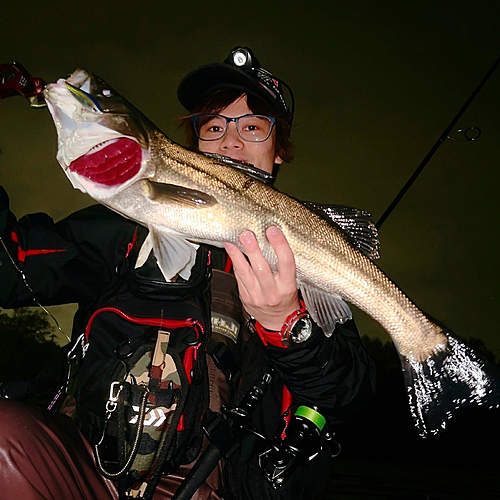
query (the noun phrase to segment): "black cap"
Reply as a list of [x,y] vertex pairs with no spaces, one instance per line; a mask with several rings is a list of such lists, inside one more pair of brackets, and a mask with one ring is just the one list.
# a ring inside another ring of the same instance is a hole
[[[177,92],[180,103],[189,111],[193,111],[195,107],[215,91],[223,89],[236,90],[256,96],[271,106],[278,114],[291,122],[293,118],[293,95],[289,86],[284,82],[262,68],[259,62],[251,50],[246,47],[234,47],[223,63],[214,63],[199,67],[191,72],[180,82]],[[285,86],[289,93],[290,106],[286,101],[283,90]]]

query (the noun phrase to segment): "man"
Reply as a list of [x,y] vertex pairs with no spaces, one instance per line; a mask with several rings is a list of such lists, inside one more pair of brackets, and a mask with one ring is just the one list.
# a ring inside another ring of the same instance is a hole
[[[0,484],[7,497],[34,498],[110,498],[144,495],[171,499],[196,459],[200,465],[206,458],[199,454],[202,438],[201,422],[209,439],[203,446],[215,450],[209,441],[231,453],[199,488],[199,499],[315,498],[318,484],[327,477],[328,449],[306,469],[292,467],[288,483],[276,492],[264,481],[263,467],[272,478],[276,463],[269,454],[273,438],[277,449],[289,459],[287,448],[280,444],[292,435],[293,425],[283,430],[283,418],[300,404],[333,425],[360,407],[372,394],[371,365],[352,321],[338,327],[329,339],[311,320],[297,292],[293,254],[281,231],[271,226],[266,234],[279,260],[276,272],[271,271],[251,231],[239,235],[246,256],[230,243],[225,244],[227,254],[217,249],[200,249],[197,268],[188,282],[165,283],[152,255],[140,266],[134,266],[147,230],[99,206],[83,210],[56,224],[42,214],[18,220],[8,210],[8,197],[2,189],[0,193],[0,247],[1,307],[33,305],[33,294],[43,304],[79,302],[73,333],[75,338],[84,330],[86,342],[81,358],[77,384],[75,420],[85,439],[67,417],[14,402],[0,401],[0,417],[5,424],[0,435]],[[187,110],[188,144],[199,151],[229,158],[228,168],[241,168],[264,182],[272,182],[278,166],[293,156],[290,139],[293,111],[284,98],[283,84],[263,68],[248,48],[237,47],[222,64],[212,64],[193,71],[179,84],[178,97]],[[144,358],[155,368],[159,338],[163,340],[171,372],[154,398],[171,397],[171,404],[158,405],[146,394],[139,405],[133,392],[143,386],[136,381],[147,373],[153,379],[152,367],[136,373]],[[258,394],[258,402],[240,430],[238,406]],[[165,425],[164,441],[137,424],[141,418],[153,427],[156,421]],[[194,341],[188,328],[176,330],[175,324],[188,317],[200,326]],[[218,415],[223,404],[233,404],[232,431]],[[151,462],[136,464],[135,453],[143,460],[153,457]],[[206,358],[195,354],[201,347],[210,354]],[[209,330],[212,323],[212,339],[198,334]],[[213,276],[207,289],[210,273],[206,269],[210,260]],[[266,375],[267,391],[258,385]],[[206,388],[210,391],[210,401],[204,401]],[[29,251],[49,247],[53,252]],[[115,375],[126,365],[125,374]]]
[[[237,161],[249,163],[261,171],[271,175],[283,161],[281,154],[288,159],[291,155],[289,137],[292,115],[285,102],[279,82],[273,79],[260,65],[249,49],[241,47],[233,49],[224,64],[213,64],[195,70],[181,82],[178,92],[179,98],[192,114],[192,131],[198,136],[197,149],[202,152],[227,156]],[[240,238],[250,265],[236,246],[228,243],[224,246],[232,260],[244,309],[264,326],[272,330],[280,330],[287,316],[299,308],[293,255],[284,237],[274,226],[267,231],[267,236],[278,256],[279,268],[277,273],[273,274],[267,262],[262,255],[252,232],[244,232]],[[279,121],[277,126],[265,116],[266,112]],[[249,98],[258,109],[250,109]],[[281,145],[277,149],[277,128]],[[236,119],[242,117],[240,121],[228,121],[227,118]],[[258,113],[258,118],[251,116]],[[227,119],[222,121],[221,115]]]

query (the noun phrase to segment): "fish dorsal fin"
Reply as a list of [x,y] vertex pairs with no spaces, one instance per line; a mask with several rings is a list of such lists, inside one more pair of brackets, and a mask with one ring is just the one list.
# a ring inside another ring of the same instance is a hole
[[346,302],[338,295],[327,294],[317,289],[305,285],[301,285],[300,290],[307,309],[313,320],[322,328],[325,335],[329,337],[333,332],[337,323],[345,323],[348,319],[352,319],[352,313]]
[[149,228],[152,241],[152,248],[159,267],[166,281],[171,281],[177,274],[187,281],[190,277],[191,271],[196,259],[196,255],[199,245],[191,242],[163,227],[155,226],[150,226]]
[[212,206],[217,203],[216,199],[210,195],[201,191],[188,188],[172,184],[166,184],[148,180],[149,193],[148,196],[152,201],[160,202],[164,201],[167,203],[178,203],[184,206],[195,208],[202,208]]
[[348,236],[352,244],[368,257],[372,259],[379,259],[379,249],[378,232],[370,213],[353,207],[331,204],[327,205],[310,202],[301,202],[308,208],[329,221],[334,223],[343,229]]

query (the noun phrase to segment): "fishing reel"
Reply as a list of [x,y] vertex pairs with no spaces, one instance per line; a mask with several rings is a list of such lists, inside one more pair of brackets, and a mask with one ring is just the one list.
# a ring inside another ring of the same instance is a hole
[[222,410],[224,417],[216,412],[203,424],[203,431],[210,442],[172,498],[172,500],[190,500],[202,482],[206,479],[222,457],[230,457],[240,446],[243,438],[250,435],[258,439],[258,447],[261,451],[258,457],[258,462],[265,479],[274,490],[283,487],[299,466],[308,464],[325,449],[336,445],[336,452],[332,452],[332,456],[337,456],[340,452],[340,446],[327,429],[325,419],[315,407],[299,406],[286,426],[284,418],[272,441],[258,432],[251,420],[251,414],[262,399],[274,374],[274,368],[270,367],[266,373],[250,388],[238,406],[224,404]]
[[[337,456],[340,452],[340,444],[333,440],[333,435],[328,432],[325,418],[321,415],[316,407],[298,406],[287,425],[284,418],[277,430],[273,441],[260,434],[250,422],[248,408],[255,406],[255,402],[261,399],[263,384],[256,384],[245,397],[240,407],[224,406],[223,412],[232,424],[233,432],[236,428],[243,434],[251,434],[259,440],[261,452],[258,456],[258,464],[267,483],[275,490],[279,489],[284,486],[299,466],[305,466],[313,460],[328,447],[332,449],[332,456]],[[225,456],[231,455],[232,451]]]
[[[272,441],[258,432],[250,420],[250,414],[261,399],[270,381],[270,374],[266,373],[264,377],[250,389],[238,407],[224,405],[223,411],[233,430],[238,429],[241,434],[251,434],[258,439],[261,452],[258,456],[258,464],[267,483],[275,490],[279,489],[284,486],[299,466],[303,466],[308,464],[327,448],[331,449],[332,458],[340,454],[340,444],[334,440],[326,425],[326,420],[316,407],[310,407],[302,405],[297,408],[287,424],[286,419],[282,418],[281,424],[278,428]],[[284,417],[289,414],[285,413]]]
[[259,455],[259,465],[268,484],[276,490],[284,486],[299,466],[306,465],[332,444],[337,448],[333,450],[332,456],[337,456],[340,452],[340,444],[333,440],[333,436],[327,430],[325,418],[319,413],[315,407],[299,406],[290,420],[289,424],[285,428],[286,422],[281,425],[276,434],[271,448]]

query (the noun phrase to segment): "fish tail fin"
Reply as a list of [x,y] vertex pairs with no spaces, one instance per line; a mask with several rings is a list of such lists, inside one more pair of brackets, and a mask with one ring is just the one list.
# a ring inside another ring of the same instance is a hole
[[500,379],[494,367],[486,367],[486,363],[470,348],[447,332],[444,332],[447,339],[446,347],[423,361],[418,361],[401,356],[406,387],[412,416],[421,437],[438,434],[444,430],[448,420],[452,417],[453,411],[463,406],[474,405],[483,406],[489,408],[500,408]]

